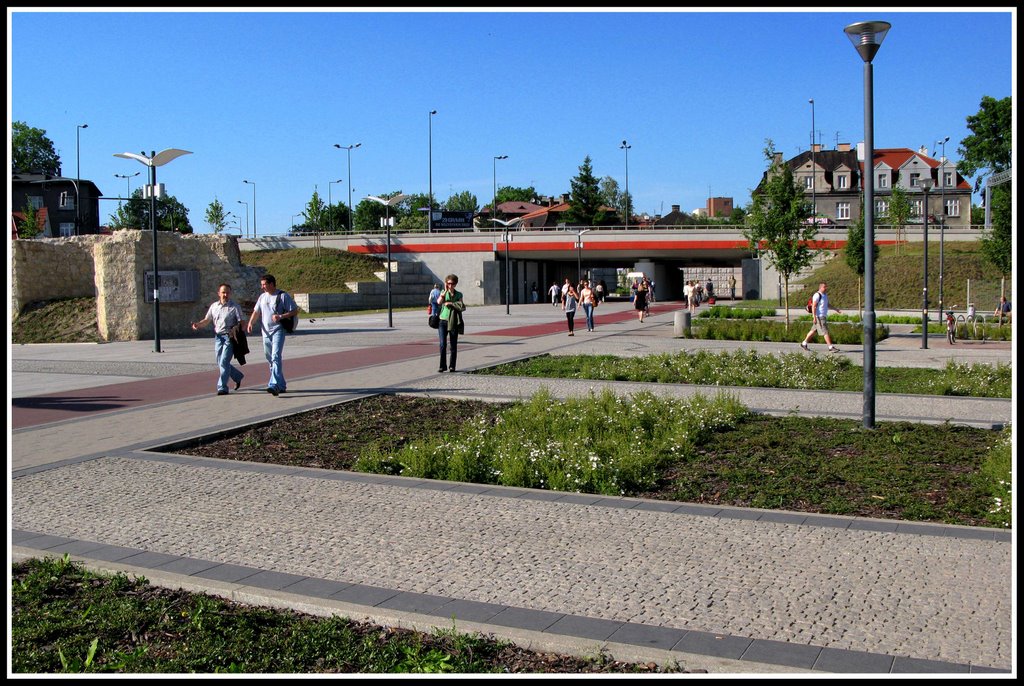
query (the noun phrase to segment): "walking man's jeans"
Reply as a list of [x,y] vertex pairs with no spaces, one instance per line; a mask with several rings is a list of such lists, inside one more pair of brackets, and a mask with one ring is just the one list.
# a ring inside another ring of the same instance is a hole
[[228,391],[228,379],[239,383],[243,377],[242,372],[233,366],[231,362],[233,355],[233,344],[228,334],[217,334],[215,337],[215,353],[219,369],[219,375],[217,387],[217,391]]
[[270,367],[270,378],[268,383],[268,387],[275,387],[280,391],[286,390],[286,382],[283,373],[283,366],[282,357],[285,335],[283,328],[279,327],[272,334],[268,334],[264,331],[263,340],[265,355]]

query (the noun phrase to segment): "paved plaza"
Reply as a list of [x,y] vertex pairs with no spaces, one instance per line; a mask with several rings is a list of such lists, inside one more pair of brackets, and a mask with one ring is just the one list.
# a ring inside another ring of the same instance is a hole
[[[525,398],[544,387],[560,398],[611,388],[621,395],[643,390],[680,398],[726,390],[757,412],[861,419],[863,394],[437,373],[437,339],[423,312],[401,311],[388,328],[386,313],[304,320],[284,348],[288,393],[276,398],[264,392],[268,370],[257,338],[240,391],[218,398],[212,336],[162,340],[159,354],[151,341],[93,344],[13,345],[10,354],[10,548],[13,559],[69,553],[93,569],[137,573],[158,584],[223,595],[240,601],[429,630],[437,627],[494,634],[533,649],[595,654],[603,647],[618,659],[679,663],[683,668],[714,673],[1015,673],[1013,534],[992,529],[608,497],[225,461],[174,454],[174,444],[377,393],[494,400]],[[594,333],[577,317],[577,335],[568,338],[562,310],[545,304],[469,308],[459,347],[459,367],[468,371],[543,353],[641,355],[682,350],[755,348],[762,352],[798,351],[796,344],[689,340],[674,337],[677,303],[657,303],[641,325],[627,302],[601,305]],[[876,421],[952,422],[987,428],[1001,427],[1014,417],[1012,400],[881,394],[876,399]],[[951,346],[935,335],[922,351],[919,336],[896,334],[877,344],[877,366],[943,367],[949,360],[971,363],[1010,362],[1011,344],[967,341]],[[843,346],[841,354],[861,364],[861,346]]]

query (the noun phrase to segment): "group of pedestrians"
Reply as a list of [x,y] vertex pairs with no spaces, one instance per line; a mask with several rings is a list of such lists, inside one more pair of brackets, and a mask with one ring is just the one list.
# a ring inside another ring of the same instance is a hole
[[261,277],[261,292],[246,326],[242,326],[243,314],[240,306],[231,299],[231,286],[225,282],[218,286],[218,300],[210,305],[203,319],[191,324],[192,329],[196,331],[212,323],[215,337],[215,356],[219,370],[216,395],[229,395],[228,382],[234,382],[234,390],[238,390],[244,377],[243,373],[231,363],[236,358],[241,365],[245,364],[245,355],[249,352],[246,334],[252,334],[255,322],[259,319],[265,356],[269,366],[269,378],[266,391],[276,396],[286,391],[286,382],[283,369],[283,353],[285,338],[284,320],[298,316],[298,308],[290,294],[277,289],[275,277],[270,273]]

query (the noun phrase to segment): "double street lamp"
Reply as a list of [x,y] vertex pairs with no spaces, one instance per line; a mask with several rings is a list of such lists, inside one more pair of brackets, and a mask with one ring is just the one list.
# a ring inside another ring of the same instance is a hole
[[76,193],[75,208],[76,212],[75,235],[81,235],[81,229],[80,192],[80,131],[85,128],[88,128],[88,124],[76,125],[76,180],[75,189]]
[[348,231],[350,235],[353,232],[352,217],[353,212],[352,203],[351,168],[351,150],[360,147],[361,143],[347,145],[346,147],[339,144],[334,144],[334,147],[346,150],[348,159],[348,220]]
[[923,290],[922,313],[922,336],[921,349],[928,349],[928,233],[929,211],[929,192],[932,188],[933,182],[930,178],[925,178],[919,183],[924,196],[923,205],[923,240],[924,244],[923,257]]
[[863,428],[875,429],[875,322],[874,299],[874,178],[873,160],[874,156],[873,125],[873,72],[872,61],[892,24],[882,21],[870,21],[851,24],[843,29],[864,62],[864,124],[865,154],[863,164],[864,197],[865,305],[863,324],[864,359]]
[[246,206],[246,227],[245,225],[246,233],[247,238],[249,234],[249,202],[245,201],[238,200],[237,202]]
[[385,206],[386,214],[383,222],[387,229],[387,259],[386,270],[388,325],[389,329],[393,327],[392,290],[391,281],[391,232],[392,220],[389,214],[390,207],[396,205],[408,197],[406,194],[398,194],[388,199],[371,195],[366,198],[375,201]]
[[150,203],[150,220],[152,236],[153,264],[153,304],[154,352],[161,352],[160,345],[159,298],[160,284],[158,266],[158,250],[156,216],[156,198],[158,190],[156,179],[156,167],[164,165],[183,155],[193,154],[189,151],[171,148],[163,150],[159,153],[153,152],[148,158],[144,152],[138,154],[126,152],[113,154],[114,156],[129,159],[133,159],[149,167],[150,175],[149,193]]
[[437,114],[437,110],[431,110],[428,114],[428,205],[428,232],[432,232],[432,215],[433,207],[432,184],[432,117]]
[[252,217],[252,237],[255,239],[257,235],[257,226],[256,203],[256,183],[247,180],[243,180],[243,183],[253,185]]
[[136,172],[133,174],[115,174],[114,176],[117,178],[127,179],[127,194],[126,199],[131,200],[131,189],[130,191],[131,178],[132,178],[141,174],[141,172]]
[[620,149],[623,149],[625,153],[625,186],[624,201],[625,229],[628,230],[630,210],[630,201],[628,189],[628,151],[632,145],[628,145],[626,140],[623,140]]

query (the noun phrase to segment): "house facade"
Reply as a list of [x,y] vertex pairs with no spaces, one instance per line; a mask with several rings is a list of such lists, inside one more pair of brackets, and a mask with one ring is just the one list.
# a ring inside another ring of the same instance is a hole
[[[971,222],[971,185],[956,171],[956,165],[945,158],[936,159],[928,155],[924,148],[915,151],[908,148],[886,148],[874,150],[872,170],[875,222],[884,226],[889,215],[889,204],[894,187],[901,187],[910,196],[912,207],[911,223],[921,223],[924,215],[924,194],[921,181],[931,178],[932,188],[928,197],[928,212],[930,219],[937,221],[944,219],[947,227],[968,228]],[[823,226],[848,227],[857,221],[861,211],[860,204],[865,185],[863,144],[854,149],[848,144],[839,144],[835,150],[823,150],[819,144],[784,162],[792,169],[795,181],[801,186],[808,203],[812,204],[817,222]],[[783,163],[782,154],[776,152],[776,162]]]
[[[102,195],[100,190],[93,182],[42,173],[16,173],[12,175],[11,197],[13,218],[17,221],[23,220],[25,209],[32,206],[40,220],[41,236],[54,238],[100,233],[99,199]],[[75,206],[80,202],[80,210]]]

